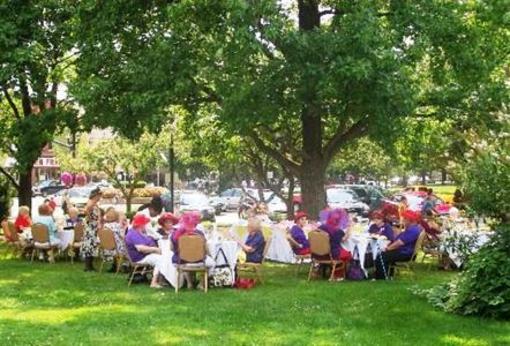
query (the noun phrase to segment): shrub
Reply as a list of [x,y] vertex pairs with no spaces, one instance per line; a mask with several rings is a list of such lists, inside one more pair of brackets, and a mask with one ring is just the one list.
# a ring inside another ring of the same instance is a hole
[[0,221],[5,219],[9,216],[10,206],[11,206],[12,190],[9,182],[2,176],[0,176]]
[[427,297],[430,302],[435,306],[446,311],[464,315],[475,315],[494,318],[510,319],[510,226],[504,225],[499,229],[491,240],[470,258],[465,271],[458,276],[455,280],[449,283],[419,292]]

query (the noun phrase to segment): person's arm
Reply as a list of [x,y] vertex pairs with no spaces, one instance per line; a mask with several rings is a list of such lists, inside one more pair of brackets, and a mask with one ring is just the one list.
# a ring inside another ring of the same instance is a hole
[[397,240],[393,242],[389,245],[387,247],[385,251],[390,251],[395,250],[405,245],[403,241],[399,239],[397,239]]
[[249,253],[253,252],[254,250],[254,248],[250,246],[244,244],[239,240],[237,240],[237,241],[239,245],[242,249],[244,252]]
[[153,253],[160,254],[161,254],[161,249],[157,248],[159,247],[154,247],[143,245],[135,245],[136,250],[142,253],[149,254]]

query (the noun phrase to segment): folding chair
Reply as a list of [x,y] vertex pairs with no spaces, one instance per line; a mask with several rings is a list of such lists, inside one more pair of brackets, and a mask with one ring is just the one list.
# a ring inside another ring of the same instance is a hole
[[37,223],[32,225],[31,229],[33,241],[33,247],[31,257],[31,261],[32,263],[36,252],[47,250],[50,254],[50,263],[54,263],[54,255],[53,250],[58,248],[58,245],[54,244],[51,244],[49,235],[49,231],[47,225]]
[[335,271],[338,268],[342,268],[345,274],[345,263],[339,260],[333,259],[331,255],[329,234],[326,232],[318,230],[313,231],[309,232],[308,236],[310,244],[311,256],[311,263],[308,276],[308,281],[311,280],[314,267],[322,264],[331,266],[331,272],[329,280],[333,280]]
[[13,223],[9,221],[4,221],[1,223],[4,236],[4,240],[7,246],[6,254],[11,250],[11,255],[17,258],[18,252],[23,252],[24,248],[22,241],[21,241]]
[[265,245],[263,253],[262,261],[260,263],[256,263],[248,262],[238,264],[238,272],[239,278],[241,273],[241,272],[246,273],[253,273],[255,274],[258,281],[262,284],[264,283],[262,275],[262,271],[263,265],[271,243],[271,238],[270,238],[265,241]]
[[[306,255],[299,255],[294,253],[294,256],[296,260],[296,266],[295,275],[298,276],[299,274],[300,269],[305,260],[311,259],[311,255],[310,254]],[[299,248],[300,248],[300,244],[295,241],[289,233],[288,232],[286,238],[288,242],[292,249]]]
[[72,243],[70,247],[69,248],[69,254],[71,257],[71,262],[73,265],[76,253],[81,247],[84,235],[84,231],[85,227],[83,223],[78,223],[74,228],[74,238]]
[[[208,290],[208,273],[205,261],[207,255],[205,238],[199,235],[191,234],[193,235],[184,235],[180,237],[178,241],[179,255],[179,263],[177,263],[177,284],[180,283],[181,272],[194,272],[203,273],[204,291],[206,294]],[[179,284],[175,285],[175,292],[178,293],[179,289]]]
[[390,265],[389,270],[390,273],[393,272],[395,278],[399,274],[403,272],[407,272],[414,275],[415,274],[414,269],[415,264],[417,259],[418,251],[422,248],[422,244],[424,239],[426,235],[426,232],[422,231],[419,235],[414,248],[413,254],[410,260],[406,262],[396,262],[392,265]]
[[148,271],[152,271],[154,267],[149,264],[140,264],[132,260],[129,254],[127,251],[128,247],[124,239],[124,243],[127,254],[126,253],[126,257],[130,265],[130,268],[132,268],[131,274],[129,275],[128,286],[129,287],[131,286],[134,276],[137,274],[145,275]]
[[98,230],[98,237],[100,241],[99,243],[99,247],[101,254],[101,263],[99,272],[101,273],[105,262],[106,262],[105,255],[104,251],[112,251],[115,253],[113,257],[116,262],[116,275],[120,270],[120,269],[124,256],[118,249],[115,241],[115,237],[112,230],[107,228],[103,228]]

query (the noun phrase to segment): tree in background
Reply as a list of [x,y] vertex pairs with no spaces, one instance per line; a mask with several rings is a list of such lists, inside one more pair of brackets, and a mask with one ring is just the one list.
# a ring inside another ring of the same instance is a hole
[[347,174],[352,174],[356,177],[379,181],[386,181],[390,178],[391,174],[396,168],[397,163],[390,156],[382,146],[375,142],[367,138],[363,138],[355,141],[343,149],[336,155],[328,169],[329,176],[344,176]]
[[[501,81],[493,78],[494,70],[499,69],[506,54],[505,42],[506,34],[501,23],[493,19],[499,15],[489,4],[477,2],[401,1],[333,1],[303,0],[293,1],[291,10],[282,3],[268,0],[221,2],[134,2],[129,6],[113,2],[87,4],[80,13],[80,59],[78,63],[79,79],[73,90],[85,108],[88,121],[115,128],[134,139],[145,128],[158,128],[167,105],[183,105],[197,120],[205,113],[214,114],[222,128],[247,140],[300,179],[304,208],[315,216],[323,205],[325,172],[330,162],[340,150],[355,139],[370,134],[390,140],[399,135],[402,124],[399,120],[408,116],[425,115],[440,119],[466,116],[466,103],[489,106],[494,104],[494,96],[502,90]],[[278,138],[293,138],[291,146]]]
[[[104,172],[115,184],[120,190],[126,201],[126,212],[131,213],[132,200],[134,196],[134,192],[138,182],[162,163],[163,159],[161,155],[161,151],[168,149],[168,133],[156,134],[145,133],[136,141],[132,141],[118,136],[108,140],[102,140],[89,145],[85,137],[80,143],[77,148],[77,158],[73,158],[68,152],[59,151],[58,158],[63,169],[78,172],[84,171],[89,173],[96,172]],[[121,171],[126,180],[122,180],[120,173]]]
[[14,172],[9,172],[0,166],[0,172],[7,177],[18,193],[20,205],[31,206],[32,188],[32,169],[43,149],[52,139],[55,133],[67,125],[72,127],[77,113],[71,106],[69,96],[58,99],[57,95],[69,79],[69,70],[73,60],[73,23],[72,18],[75,9],[68,1],[46,0],[37,2],[15,1],[3,1],[0,8],[0,149],[16,160]]

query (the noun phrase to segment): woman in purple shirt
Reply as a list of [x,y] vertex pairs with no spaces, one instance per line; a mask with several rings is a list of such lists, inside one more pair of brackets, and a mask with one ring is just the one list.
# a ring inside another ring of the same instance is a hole
[[147,264],[153,266],[154,268],[151,284],[151,288],[161,288],[157,281],[159,273],[159,267],[161,259],[161,251],[154,240],[145,233],[146,226],[151,220],[143,214],[138,214],[133,217],[132,225],[125,238],[126,245],[128,254],[131,260],[132,261],[139,264]]
[[[320,224],[319,229],[328,233],[330,242],[330,255],[332,259],[347,262],[352,258],[350,252],[342,248],[341,243],[348,238],[349,234],[344,232],[344,229],[347,229],[349,224],[349,215],[344,209],[335,209],[330,211],[327,217],[326,223]],[[345,275],[341,268],[338,268],[334,274],[334,278],[337,280],[341,280]]]
[[301,212],[296,213],[294,220],[296,225],[293,225],[290,231],[290,235],[291,239],[292,249],[295,254],[303,256],[310,254],[310,247],[309,242],[302,228],[308,223],[307,217],[308,217],[306,213],[301,211]]
[[238,243],[242,249],[246,254],[246,262],[251,263],[261,263],[263,259],[264,253],[265,244],[265,240],[262,234],[261,227],[261,222],[257,217],[253,217],[248,220],[248,236],[244,244],[240,240]]
[[376,211],[372,215],[372,220],[373,222],[368,231],[371,234],[375,234],[385,236],[388,240],[393,241],[395,237],[393,229],[391,223],[387,222],[385,217],[382,212]]
[[403,262],[412,260],[416,243],[422,231],[421,227],[419,224],[420,214],[410,210],[405,210],[402,215],[405,230],[397,236],[393,242],[389,244],[387,248],[376,258],[376,279],[384,279],[391,275],[388,271],[389,266],[390,266],[396,262]]

